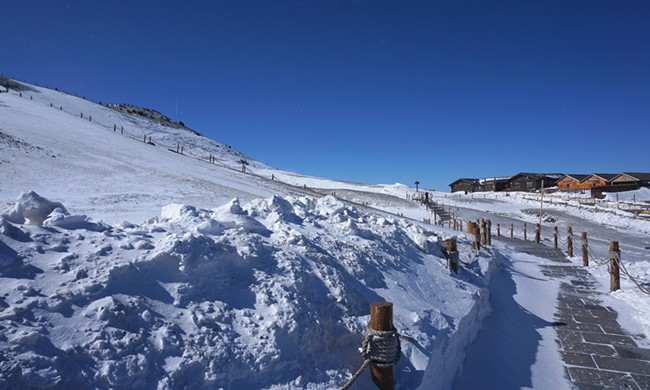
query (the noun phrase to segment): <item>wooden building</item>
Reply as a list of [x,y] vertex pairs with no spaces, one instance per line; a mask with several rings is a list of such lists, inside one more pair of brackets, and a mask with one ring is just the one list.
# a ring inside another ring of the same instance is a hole
[[536,191],[542,188],[542,183],[545,188],[555,186],[560,179],[566,175],[558,173],[526,173],[522,172],[510,178],[507,183],[506,189],[510,191],[530,191],[528,192]]
[[478,190],[485,192],[491,192],[502,191],[506,189],[508,181],[511,178],[509,177],[498,177],[479,179],[479,186]]
[[612,179],[618,175],[616,174],[611,174],[595,173],[590,175],[589,175],[584,179],[582,181],[582,188],[589,189],[600,186],[604,186],[609,185]]
[[624,172],[617,175],[609,181],[613,185],[636,185],[637,187],[644,186],[650,186],[650,173],[636,173]]
[[582,174],[568,174],[563,177],[557,182],[558,189],[561,191],[575,191],[583,189],[582,182],[590,175]]
[[461,178],[448,185],[451,187],[451,192],[475,192],[479,190],[479,180],[470,178]]

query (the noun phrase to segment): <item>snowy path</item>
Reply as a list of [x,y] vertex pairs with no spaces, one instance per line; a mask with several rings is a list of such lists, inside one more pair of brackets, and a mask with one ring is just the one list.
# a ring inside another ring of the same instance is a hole
[[553,326],[553,316],[559,283],[543,275],[539,265],[549,261],[527,254],[517,253],[521,248],[516,244],[518,240],[508,240],[507,244],[499,243],[495,246],[506,256],[499,257],[502,267],[492,278],[490,285],[490,303],[494,311],[485,320],[476,340],[469,348],[462,373],[455,380],[454,389],[515,389],[528,388],[551,389],[569,389],[568,381],[564,377],[563,365],[557,348]]
[[639,347],[647,344],[644,335],[632,335],[620,326],[617,313],[609,304],[612,299],[603,293],[600,285],[584,268],[574,265],[559,251],[546,246],[515,239],[501,239],[495,245],[504,256],[499,258],[503,266],[493,277],[490,287],[490,302],[494,311],[485,320],[476,340],[468,349],[462,373],[458,375],[454,383],[454,389],[480,388],[485,389],[566,389],[570,388],[609,389],[650,389],[650,349]]

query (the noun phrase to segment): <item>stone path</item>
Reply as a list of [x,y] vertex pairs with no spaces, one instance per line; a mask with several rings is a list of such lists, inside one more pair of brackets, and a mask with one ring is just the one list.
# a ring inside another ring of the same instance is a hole
[[609,306],[604,306],[601,297],[605,292],[588,271],[581,267],[572,264],[561,251],[549,247],[515,239],[517,250],[550,260],[558,264],[542,265],[543,273],[550,278],[562,281],[559,293],[554,325],[557,335],[557,340],[566,369],[567,376],[575,389],[629,389],[650,390],[650,349],[640,347],[640,343],[648,344],[643,335],[631,335],[624,331],[617,320],[619,314]]

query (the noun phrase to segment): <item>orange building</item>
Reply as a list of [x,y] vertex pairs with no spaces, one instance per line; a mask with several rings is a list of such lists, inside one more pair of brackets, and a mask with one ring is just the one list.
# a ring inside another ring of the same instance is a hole
[[557,182],[558,189],[562,191],[573,191],[583,189],[582,185],[582,181],[590,175],[580,174],[574,174],[568,175],[568,174],[563,177]]
[[583,179],[581,184],[583,188],[587,189],[600,186],[605,186],[611,184],[612,179],[618,175],[616,174],[602,174],[593,174],[589,175],[584,179]]

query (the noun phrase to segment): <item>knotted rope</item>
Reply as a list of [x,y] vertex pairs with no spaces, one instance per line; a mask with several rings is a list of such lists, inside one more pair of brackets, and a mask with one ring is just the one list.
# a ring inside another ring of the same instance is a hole
[[380,331],[372,329],[368,323],[366,331],[366,335],[362,345],[361,355],[364,360],[363,364],[352,377],[340,390],[347,390],[356,380],[369,365],[378,368],[386,368],[395,366],[401,357],[401,346],[399,336],[395,328],[389,331]]

